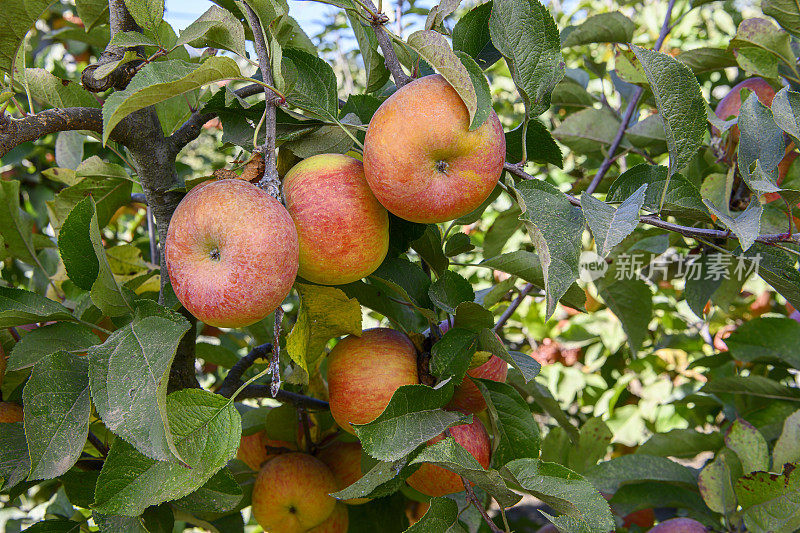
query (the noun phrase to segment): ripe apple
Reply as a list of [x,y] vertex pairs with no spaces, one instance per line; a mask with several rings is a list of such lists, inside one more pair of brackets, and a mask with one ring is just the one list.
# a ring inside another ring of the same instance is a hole
[[[362,448],[360,442],[349,442],[333,441],[328,444],[322,444],[319,452],[317,453],[317,457],[331,469],[337,482],[338,490],[341,490],[351,485],[363,476],[361,465]],[[343,502],[352,505],[359,505],[370,501],[369,498],[354,498]]]
[[[464,487],[461,478],[456,473],[433,464],[425,463],[413,474],[406,481],[409,486],[425,495],[436,497],[463,491]],[[450,427],[450,433],[454,440],[468,451],[484,468],[488,468],[490,461],[491,447],[488,435],[483,425],[477,417],[473,417],[473,423]],[[428,441],[428,446],[445,438],[444,433]]]
[[263,529],[272,533],[302,533],[323,523],[331,516],[338,502],[328,494],[336,491],[336,482],[332,472],[318,458],[302,453],[290,453],[277,456],[262,467],[254,483],[252,495],[252,512],[256,520]]
[[165,257],[171,283],[177,297],[190,312],[205,323],[220,327],[243,327],[263,319],[282,303],[294,281],[298,266],[298,240],[293,221],[284,207],[266,192],[254,185],[239,179],[224,179],[208,182],[192,189],[177,207],[170,223],[166,240]]
[[501,176],[505,159],[505,135],[494,110],[479,129],[471,131],[468,110],[454,88],[441,75],[431,75],[416,80],[402,87],[383,103],[371,119],[364,143],[364,168],[367,181],[378,200],[391,212],[399,217],[413,222],[434,223],[452,220],[473,211],[489,196]]
[[346,533],[349,526],[349,513],[346,505],[340,502],[338,502],[335,507],[333,513],[320,525],[310,529],[308,533]]
[[708,530],[699,522],[689,518],[676,518],[667,520],[650,529],[648,533],[704,533]]
[[259,471],[264,463],[278,455],[267,451],[267,447],[278,448],[286,448],[293,451],[297,449],[296,444],[286,441],[274,440],[268,439],[264,430],[250,435],[241,437],[240,445],[236,457],[247,464],[253,471]]
[[283,192],[287,209],[295,222],[299,241],[299,276],[315,283],[326,285],[338,285],[354,282],[374,272],[386,256],[389,243],[389,224],[387,211],[377,200],[367,184],[361,162],[349,156],[338,154],[321,154],[306,159],[295,165],[286,175],[283,182]]
[[623,527],[628,528],[635,524],[642,528],[648,528],[653,526],[655,519],[653,508],[646,508],[628,514],[623,517]]
[[457,410],[472,413],[476,413],[486,409],[487,405],[485,399],[476,385],[469,377],[486,379],[501,382],[505,382],[508,370],[508,364],[502,359],[494,354],[485,363],[475,368],[468,371],[461,384],[455,389],[454,394],[450,402],[446,408],[450,410]]
[[6,423],[21,422],[23,419],[23,408],[16,404],[8,402],[0,402],[0,423]]
[[360,337],[349,335],[338,343],[331,352],[328,359],[328,369],[329,401],[331,414],[338,424],[346,431],[354,433],[351,423],[360,424],[371,422],[381,414],[388,404],[393,394],[401,385],[418,384],[417,361],[417,353],[412,341],[403,333],[387,328],[376,328],[364,331]]
[[734,86],[720,101],[715,109],[715,113],[717,117],[723,120],[727,120],[733,117],[738,117],[742,103],[741,92],[743,89],[747,89],[755,93],[761,103],[770,107],[776,93],[775,89],[764,80],[756,77],[747,79]]

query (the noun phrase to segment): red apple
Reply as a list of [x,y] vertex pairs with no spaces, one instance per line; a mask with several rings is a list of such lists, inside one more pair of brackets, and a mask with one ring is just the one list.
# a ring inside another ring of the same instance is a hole
[[[433,464],[425,463],[413,474],[406,481],[409,486],[425,495],[436,497],[463,491],[464,487],[461,478],[456,473]],[[473,423],[450,427],[451,435],[455,441],[466,449],[484,468],[488,468],[490,462],[491,446],[488,435],[483,425],[477,417],[473,417]],[[444,433],[428,441],[428,446],[445,438]]]
[[362,162],[351,157],[339,154],[320,154],[301,161],[287,173],[283,181],[283,192],[287,209],[295,222],[299,241],[299,276],[315,283],[326,285],[337,285],[351,283],[369,275],[380,265],[387,253],[389,242],[389,224],[387,211],[377,200],[365,180]]
[[642,509],[628,514],[623,517],[623,527],[628,528],[635,524],[642,528],[648,528],[653,526],[655,519],[653,508],[648,508],[646,509]]
[[689,518],[675,518],[662,522],[648,531],[650,533],[704,533],[708,530],[699,522]]
[[0,423],[6,423],[21,422],[23,419],[23,407],[16,404],[8,402],[0,402]]
[[346,431],[354,433],[351,423],[360,424],[371,422],[381,414],[388,404],[393,394],[400,386],[418,383],[417,364],[417,353],[412,341],[403,333],[387,328],[377,328],[364,331],[360,337],[350,335],[343,339],[334,347],[329,356],[327,374],[329,389],[329,399],[331,414],[338,424]]
[[[339,491],[351,485],[363,476],[361,465],[362,448],[360,442],[349,442],[333,441],[328,444],[321,445],[321,450],[317,453],[317,457],[331,469],[337,482]],[[351,505],[359,505],[368,502],[370,498],[355,498],[343,501]]]
[[441,75],[431,75],[416,80],[402,87],[383,103],[371,119],[364,143],[364,167],[366,178],[377,199],[392,213],[406,220],[423,223],[436,223],[455,219],[476,209],[490,194],[499,180],[505,159],[505,135],[494,110],[480,128],[469,132],[469,113],[459,95]]
[[349,513],[346,505],[339,502],[336,505],[332,514],[320,525],[310,529],[308,533],[345,533],[348,531],[349,523]]
[[221,327],[242,327],[263,319],[282,303],[294,281],[298,266],[298,240],[293,221],[285,208],[265,191],[243,180],[224,179],[208,182],[195,188],[181,201],[171,220],[166,240],[165,257],[171,283],[178,299],[197,318],[210,325]]
[[278,455],[278,453],[269,452],[266,447],[277,448],[286,448],[289,450],[297,450],[296,444],[286,441],[274,440],[268,439],[264,430],[250,435],[241,437],[240,445],[236,457],[247,464],[253,471],[259,471],[264,463]]
[[303,533],[325,522],[334,512],[337,502],[329,494],[336,491],[336,481],[331,471],[323,463],[313,456],[301,453],[289,453],[277,456],[262,467],[254,483],[252,495],[252,513],[259,525],[266,531],[273,533]]
[[727,120],[733,117],[738,117],[742,103],[741,92],[743,89],[747,89],[755,93],[761,103],[770,108],[776,92],[774,88],[761,78],[749,78],[735,85],[720,101],[715,109],[715,113],[717,117],[723,120]]
[[487,405],[485,399],[476,385],[469,377],[486,379],[501,382],[505,382],[508,370],[508,366],[506,362],[496,355],[492,355],[485,363],[468,371],[461,384],[456,388],[453,396],[450,402],[446,408],[452,410],[457,410],[472,413],[476,413],[486,409]]

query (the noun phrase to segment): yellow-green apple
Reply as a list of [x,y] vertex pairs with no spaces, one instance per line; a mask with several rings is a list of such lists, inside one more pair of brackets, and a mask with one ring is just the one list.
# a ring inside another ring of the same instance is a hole
[[321,154],[306,159],[295,165],[286,175],[283,181],[283,193],[287,209],[295,222],[299,241],[299,276],[315,283],[326,285],[337,285],[350,283],[369,275],[380,265],[387,253],[389,242],[389,224],[387,211],[377,200],[365,180],[363,166],[359,160],[340,154]]
[[469,378],[479,378],[501,382],[505,382],[507,377],[508,367],[507,363],[503,359],[493,354],[486,362],[479,366],[468,371],[462,382],[455,390],[452,398],[446,408],[450,410],[457,410],[472,413],[476,413],[486,409],[487,404],[476,384]]
[[23,408],[16,404],[8,402],[0,402],[0,423],[4,423],[21,422],[23,419]]
[[[460,476],[453,472],[436,465],[425,463],[406,480],[409,486],[426,495],[433,497],[437,497],[464,491],[464,486]],[[468,451],[484,468],[488,468],[490,462],[491,446],[488,435],[483,425],[477,417],[473,417],[473,423],[451,427],[449,431],[454,440]],[[444,433],[428,441],[428,446],[445,438]]]
[[[316,456],[331,469],[337,482],[338,490],[341,490],[351,485],[363,476],[361,465],[362,448],[360,442],[348,442],[334,441],[322,445]],[[368,502],[369,498],[355,498],[343,501],[351,505],[358,505]]]
[[417,362],[417,353],[412,341],[403,333],[387,328],[377,328],[364,331],[360,337],[351,335],[341,340],[332,350],[329,356],[327,374],[329,390],[329,400],[331,415],[346,432],[355,433],[351,423],[360,424],[371,422],[381,414],[388,404],[393,394],[400,386],[418,383]]
[[675,518],[662,522],[648,531],[650,533],[705,533],[707,530],[704,525],[697,521],[689,518]]
[[264,430],[250,435],[242,435],[239,448],[236,457],[247,464],[253,471],[259,471],[264,463],[277,456],[280,452],[272,451],[268,451],[266,447],[275,448],[284,448],[294,452],[297,448],[294,442],[268,439]]
[[262,467],[254,483],[252,495],[252,513],[259,525],[266,531],[272,533],[303,533],[325,522],[332,514],[338,502],[328,494],[336,491],[336,482],[332,472],[318,458],[302,453],[290,453],[277,456]]
[[280,305],[290,290],[298,269],[298,240],[293,221],[285,208],[265,191],[245,181],[236,179],[223,179],[202,183],[187,194],[174,212],[166,237],[165,257],[171,283],[177,297],[187,310],[205,323],[220,327],[242,327],[263,319]]
[[346,505],[338,501],[331,515],[320,525],[310,529],[308,533],[346,533],[349,525],[349,513]]
[[431,75],[413,81],[397,91],[382,104],[371,119],[365,139],[363,156],[366,179],[378,200],[396,216],[415,222],[434,223],[455,219],[476,209],[489,195],[496,185],[502,172],[505,159],[505,135],[494,110],[479,128],[469,132],[469,113],[460,96],[441,75]]

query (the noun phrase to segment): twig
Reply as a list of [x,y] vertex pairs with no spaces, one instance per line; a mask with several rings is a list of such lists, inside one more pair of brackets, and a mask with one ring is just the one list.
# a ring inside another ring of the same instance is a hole
[[103,457],[107,457],[109,450],[107,446],[95,435],[89,429],[88,436],[88,440],[94,447]]
[[302,428],[306,442],[305,444],[306,452],[313,455],[316,447],[311,438],[310,427],[310,419],[307,410],[302,406],[297,406],[298,421]]
[[219,394],[226,397],[230,397],[233,392],[241,385],[243,373],[252,366],[257,359],[264,358],[272,352],[272,343],[266,343],[256,347],[234,364],[223,381],[217,392]]
[[151,263],[156,264],[160,264],[159,250],[158,246],[154,220],[150,206],[148,205],[146,209],[147,224],[147,228],[149,240],[150,258]]
[[279,393],[273,397],[270,385],[250,384],[241,391],[234,399],[237,400],[263,398],[272,398],[282,403],[290,404],[296,406],[302,406],[310,410],[314,410],[318,411],[325,410],[329,410],[329,405],[326,401],[281,389],[277,392]]
[[[280,199],[280,181],[277,170],[276,151],[276,114],[275,101],[277,97],[271,89],[264,87],[265,101],[266,105],[264,117],[265,137],[264,146],[253,148],[264,155],[266,164],[263,179],[259,182],[259,186],[268,192],[276,199]],[[272,72],[269,62],[270,58],[261,24],[256,14],[247,3],[243,3],[244,13],[253,33],[253,42],[264,84],[274,85]]]
[[[596,173],[586,191],[590,194],[595,191],[610,168],[614,156],[624,136],[625,132],[632,117],[638,106],[639,101],[644,91],[642,87],[637,86],[629,101],[618,130],[610,146],[607,154]],[[660,49],[670,29],[670,21],[672,12],[675,4],[675,0],[670,0],[667,7],[664,21],[661,28],[659,36],[654,48],[657,52]]]
[[376,14],[370,16],[370,21],[383,55],[386,66],[391,73],[397,87],[400,88],[413,80],[405,73],[393,47],[391,39],[384,26],[388,21],[388,17],[382,13],[378,13],[372,1],[373,0],[364,0],[364,4],[370,8],[371,12]]
[[491,520],[483,506],[475,494],[468,480],[462,476],[461,479],[465,489],[467,502],[472,503],[479,512],[493,533],[504,533],[502,529],[501,529]]
[[503,313],[498,320],[493,329],[496,332],[500,331],[508,320],[515,312],[522,302],[534,287],[532,283],[527,283],[520,291],[519,295],[515,299]]
[[282,307],[280,306],[275,310],[274,325],[274,340],[271,360],[270,361],[270,369],[272,377],[271,389],[273,398],[275,397],[280,389],[281,382],[280,369],[280,343],[279,345],[282,321],[284,314]]

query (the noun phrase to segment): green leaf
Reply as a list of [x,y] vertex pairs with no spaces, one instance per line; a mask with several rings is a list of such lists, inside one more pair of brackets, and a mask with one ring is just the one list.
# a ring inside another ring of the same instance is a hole
[[286,0],[244,0],[256,13],[265,31],[275,20],[288,13],[289,9]]
[[746,322],[734,331],[726,341],[732,356],[736,360],[749,362],[774,361],[780,361],[796,369],[800,369],[800,356],[795,348],[800,344],[800,324],[791,318],[769,317],[759,317]]
[[433,308],[428,292],[431,282],[429,276],[416,264],[402,258],[394,258],[385,260],[369,278],[376,285],[385,287],[390,294],[394,293],[402,300],[414,304],[417,310],[421,312],[433,322],[436,318],[433,313],[429,310]]
[[[500,212],[484,235],[483,244],[483,256],[490,260],[500,255],[507,242],[522,226],[519,216],[522,210],[517,206],[512,206],[511,208]],[[538,274],[540,285],[543,284],[543,280],[540,265]],[[538,263],[538,256],[535,261]]]
[[792,0],[763,0],[761,6],[762,11],[765,15],[773,17],[785,30],[796,37],[800,37],[800,7]]
[[[699,191],[692,183],[680,174],[676,174],[669,178],[667,167],[643,164],[635,166],[623,173],[611,184],[606,198],[606,202],[621,202],[630,197],[644,184],[648,185],[643,206],[645,210],[652,212],[658,212],[660,201],[664,197],[662,213],[686,216],[695,219],[708,220],[708,214]],[[668,187],[665,195],[664,187]]]
[[706,105],[696,78],[690,69],[682,63],[668,55],[632,45],[632,49],[645,72],[654,96],[660,114],[663,119],[670,158],[669,177],[681,171],[695,155],[701,144],[706,128]]
[[0,328],[5,328],[40,322],[45,322],[57,320],[74,320],[68,309],[59,303],[32,292],[14,288],[0,286]]
[[183,497],[200,488],[235,455],[240,442],[241,420],[231,401],[221,396],[199,389],[185,389],[171,394],[167,398],[167,410],[176,448],[189,467],[173,462],[156,461],[140,453],[123,439],[116,439],[106,460],[97,483],[95,508],[98,512],[128,516],[138,516],[149,506]]
[[503,477],[511,487],[533,495],[564,515],[556,518],[549,517],[560,529],[569,531],[604,532],[615,530],[615,523],[608,504],[595,487],[581,476],[560,465],[530,458],[515,460],[503,468]]
[[492,455],[492,464],[495,468],[499,468],[516,459],[525,458],[538,458],[541,440],[539,427],[533,416],[527,403],[511,385],[495,381],[482,379],[474,379],[475,383],[481,392],[486,401],[495,439]]
[[23,71],[17,70],[15,79],[22,84],[27,83],[33,98],[53,108],[80,107],[86,107],[97,108],[101,105],[93,95],[81,87],[79,83],[63,79],[56,76],[44,69],[36,68],[28,68]]
[[[390,74],[385,64],[384,58],[378,51],[378,42],[374,32],[371,27],[365,25],[361,20],[354,12],[347,10],[346,12],[357,41],[360,50],[366,73],[365,91],[368,93],[377,91],[383,87],[389,79]],[[361,118],[363,122],[367,123],[368,119]]]
[[581,204],[585,218],[592,232],[599,255],[603,257],[607,256],[615,246],[619,244],[637,228],[639,221],[639,211],[645,202],[646,182],[616,208],[596,199],[592,195],[585,192],[581,195]]
[[145,29],[154,30],[161,24],[164,14],[164,0],[125,0],[125,5],[137,24]]
[[180,36],[177,41],[175,47],[187,44],[196,48],[211,47],[232,51],[242,57],[246,57],[245,46],[245,36],[244,29],[240,21],[229,11],[216,6],[211,6],[208,10],[185,29],[181,31]]
[[775,96],[772,102],[771,109],[776,125],[792,137],[796,145],[800,143],[800,111],[800,93],[791,91],[787,87],[783,87]]
[[727,447],[734,451],[740,459],[745,475],[755,471],[765,471],[769,469],[769,457],[767,443],[763,436],[757,429],[747,422],[741,419],[738,419],[734,421],[725,437],[725,443]]
[[627,335],[631,350],[635,355],[649,335],[648,326],[653,314],[653,298],[649,286],[642,279],[625,279],[616,280],[608,285],[603,286],[599,293],[605,302],[622,324],[623,329]]
[[694,458],[702,451],[718,451],[723,445],[722,436],[717,432],[703,433],[693,429],[674,429],[667,432],[654,434],[643,444],[637,448],[636,453],[640,453],[645,455],[670,456],[681,458]]
[[100,513],[94,512],[93,517],[99,529],[99,533],[150,533],[145,525],[143,516],[137,516],[133,517],[114,515],[105,515]]
[[27,33],[44,12],[53,2],[52,0],[8,0],[3,2],[3,8],[0,12],[0,26],[4,30],[0,34],[0,71],[11,74],[18,51],[24,40]]
[[242,75],[236,62],[231,57],[213,56],[199,64],[186,62],[179,59],[174,59],[149,63],[138,72],[125,90],[114,92],[103,104],[103,142],[106,143],[115,126],[129,114],[146,107],[194,90],[213,82],[230,79],[240,79]]
[[8,490],[27,478],[30,472],[31,465],[24,429],[23,422],[14,422],[12,423],[4,423],[3,429],[0,433],[0,488]]
[[107,316],[122,316],[132,312],[130,298],[117,283],[106,256],[97,220],[97,214],[93,198],[90,196],[78,203],[66,219],[59,234],[59,250],[68,275],[80,287],[91,291],[92,302]]
[[800,390],[782,385],[776,381],[762,376],[755,375],[751,375],[746,377],[741,376],[717,378],[710,381],[699,390],[702,392],[713,394],[737,394],[747,396],[751,396],[775,400],[791,401],[800,402]]
[[537,0],[494,0],[489,25],[492,42],[505,58],[513,79],[525,105],[526,119],[540,115],[550,107],[550,95],[556,85],[564,76],[564,66],[559,35],[554,19],[543,5]]
[[419,521],[407,529],[405,533],[425,533],[434,531],[438,532],[457,533],[464,531],[459,522],[459,510],[458,505],[453,499],[437,497],[430,500],[430,507]]
[[331,121],[336,121],[338,116],[338,105],[337,84],[334,72],[328,63],[317,57],[297,49],[287,48],[283,50],[282,72],[286,83],[286,98],[288,103],[306,111],[316,118]]
[[452,35],[453,49],[457,52],[464,52],[474,59],[481,69],[486,69],[500,59],[502,56],[492,43],[489,28],[489,21],[494,2],[490,1],[479,5],[467,12],[458,20],[453,28]]
[[467,422],[468,416],[461,413],[445,411],[441,409],[450,399],[452,395],[453,385],[448,382],[434,388],[422,384],[401,386],[394,393],[389,403],[382,413],[373,421],[366,424],[352,424],[367,454],[381,461],[395,461],[407,455],[421,444],[440,434],[449,427]]
[[540,364],[529,355],[514,351],[508,351],[502,341],[492,328],[485,328],[480,331],[478,349],[499,357],[505,361],[515,369],[519,371],[526,383],[533,379],[540,372],[541,368]]
[[474,88],[477,99],[477,108],[475,114],[470,123],[469,129],[474,130],[482,126],[485,121],[493,113],[491,91],[487,80],[483,72],[474,59],[464,52],[456,51],[455,54],[466,69],[469,75]]
[[740,130],[740,141],[738,149],[738,158],[739,170],[747,185],[756,192],[776,192],[781,189],[776,185],[778,174],[778,166],[784,155],[784,145],[783,132],[775,122],[771,109],[762,104],[755,93],[751,94],[741,105],[738,122]]
[[31,461],[31,472],[28,479],[51,479],[64,473],[72,467],[80,456],[87,438],[91,404],[89,394],[88,363],[85,357],[80,357],[64,351],[58,351],[36,363],[24,388],[25,431],[29,441],[29,450]]
[[796,264],[797,260],[795,255],[762,243],[756,243],[745,252],[737,251],[733,252],[742,258],[742,262],[757,268],[758,275],[767,282],[796,308],[800,308],[800,276]]
[[582,84],[569,77],[564,77],[556,86],[553,91],[551,99],[553,106],[569,107],[592,108],[596,100],[586,89]]
[[75,0],[78,15],[84,23],[84,28],[87,33],[91,31],[94,27],[103,22],[107,22],[109,17],[108,8],[109,10],[108,2],[104,0]]
[[625,136],[635,147],[649,150],[654,154],[666,153],[667,149],[664,125],[659,113],[655,113],[637,122],[626,129]]
[[773,451],[773,470],[777,470],[787,464],[800,461],[800,410],[798,410],[784,420],[783,428],[779,438],[776,442]]
[[719,513],[727,514],[736,510],[737,503],[734,491],[730,467],[728,465],[725,456],[721,454],[713,461],[706,464],[699,474],[698,481],[698,487],[705,502],[712,511]]
[[469,480],[495,498],[500,506],[506,508],[514,505],[522,498],[510,490],[497,470],[485,470],[474,457],[450,436],[423,449],[418,456],[412,460],[412,464],[431,463],[451,471]]
[[584,220],[581,210],[571,205],[564,194],[553,186],[543,181],[529,180],[516,185],[515,190],[523,212],[520,218],[524,223],[541,260],[545,289],[547,307],[545,319],[549,319],[552,315],[559,299],[563,296],[578,277],[578,266]]
[[734,39],[730,41],[729,48],[741,53],[753,47],[772,55],[782,62],[788,65],[794,65],[795,61],[794,53],[792,51],[790,35],[776,26],[772,21],[762,18],[750,18],[742,21],[739,25]]
[[442,246],[442,234],[440,228],[435,224],[429,224],[425,226],[425,230],[422,236],[412,242],[411,247],[417,252],[420,257],[431,269],[437,276],[441,276],[446,272],[449,265],[449,261],[445,255]]
[[361,308],[356,298],[350,298],[340,289],[333,287],[296,283],[295,287],[300,295],[301,305],[297,320],[286,341],[286,349],[291,358],[310,375],[314,375],[322,360],[327,342],[332,338],[347,334],[360,335],[362,331],[361,324]]
[[[433,30],[421,30],[410,35],[407,40],[408,46],[417,53],[429,64],[438,71],[456,91],[464,103],[469,113],[470,123],[470,129],[475,129],[488,117],[491,111],[491,97],[487,100],[488,86],[479,67],[474,63],[456,55],[443,35]],[[474,65],[474,70],[469,69]]]
[[635,24],[631,19],[619,12],[611,12],[590,16],[578,26],[568,27],[563,30],[560,37],[562,47],[569,47],[593,43],[629,43],[632,39],[635,28]]
[[568,463],[570,468],[576,472],[581,473],[596,465],[601,460],[605,457],[612,440],[613,435],[607,424],[600,418],[593,417],[588,420],[580,429],[580,435],[576,446],[570,448],[568,454]]
[[357,498],[377,498],[391,494],[397,491],[404,482],[405,478],[412,474],[418,467],[408,465],[409,457],[404,457],[395,461],[383,461],[379,462],[351,485],[331,495],[339,500],[347,500]]
[[736,59],[733,53],[728,50],[717,48],[701,47],[680,52],[676,57],[680,61],[686,65],[696,74],[700,74],[737,66]]
[[20,180],[2,180],[0,184],[0,234],[4,241],[4,255],[15,258],[32,265],[36,265],[38,261],[36,257],[36,248],[33,241],[34,231],[34,220],[29,214],[20,208],[19,199]]
[[452,379],[455,385],[460,384],[469,368],[471,360],[478,346],[478,335],[474,332],[467,329],[456,327],[450,329],[435,343],[431,349],[430,370],[432,374],[440,380]]
[[[139,46],[158,46],[158,43],[152,38],[137,31],[126,31],[115,34],[109,43],[112,46],[121,46],[127,48],[131,48]],[[103,71],[104,75],[98,75],[98,77],[104,77],[111,71]],[[119,66],[119,62],[102,65],[104,66],[109,65]],[[137,56],[133,54],[132,58],[136,58]]]
[[24,335],[21,340],[14,345],[9,355],[7,370],[12,371],[19,370],[30,367],[49,355],[60,351],[71,352],[80,354],[99,342],[98,337],[86,326],[68,322],[57,322],[36,328]]
[[169,371],[179,342],[189,328],[189,324],[182,316],[162,308],[158,315],[147,316],[142,311],[128,324],[112,333],[104,343],[89,350],[89,373],[92,397],[98,413],[108,429],[134,445],[140,452],[149,457],[164,461],[174,461],[174,454],[188,463],[188,459],[178,456],[170,434],[168,410],[166,395]]
[[[562,168],[564,163],[561,151],[548,129],[538,120],[533,119],[528,122],[528,128],[526,134],[526,155],[528,160],[540,163],[549,163]],[[522,159],[522,136],[523,124],[506,133],[506,160],[513,163],[519,163]]]
[[448,238],[445,244],[444,252],[446,257],[453,257],[472,251],[475,247],[472,243],[468,234],[458,232],[460,233],[455,233]]
[[34,524],[25,530],[27,533],[79,533],[81,530],[81,523],[70,520],[62,519],[48,519]]
[[755,472],[745,476],[737,481],[735,489],[744,518],[745,525],[748,531],[765,531],[785,533],[796,531],[800,526],[800,506],[797,501],[800,494],[800,472],[794,463],[784,468],[782,474],[772,474],[765,472]]
[[227,467],[224,467],[215,474],[201,487],[187,496],[173,502],[173,504],[194,513],[219,513],[235,509],[243,497],[243,490],[232,473]]
[[471,285],[469,281],[460,275],[450,270],[445,270],[440,278],[431,284],[428,293],[431,300],[435,305],[449,314],[453,314],[460,303],[473,301],[475,296]]
[[685,287],[684,292],[686,301],[692,311],[699,317],[704,317],[704,309],[707,303],[724,281],[723,276],[719,274],[720,265],[730,273],[730,269],[725,267],[725,262],[731,257],[720,253],[705,253],[689,264],[697,267],[685,281]]
[[[615,137],[620,125],[619,119],[613,114],[604,108],[600,110],[590,107],[567,116],[552,132],[552,136],[576,152],[583,154],[595,154],[601,152],[606,145],[610,145]],[[630,142],[624,138],[621,144],[621,148],[630,148]]]
[[666,458],[646,455],[637,453],[618,457],[605,462],[602,462],[586,471],[585,476],[599,491],[613,495],[622,485],[644,481],[655,481],[679,484],[691,488],[696,487],[696,480],[691,470],[684,466]]

